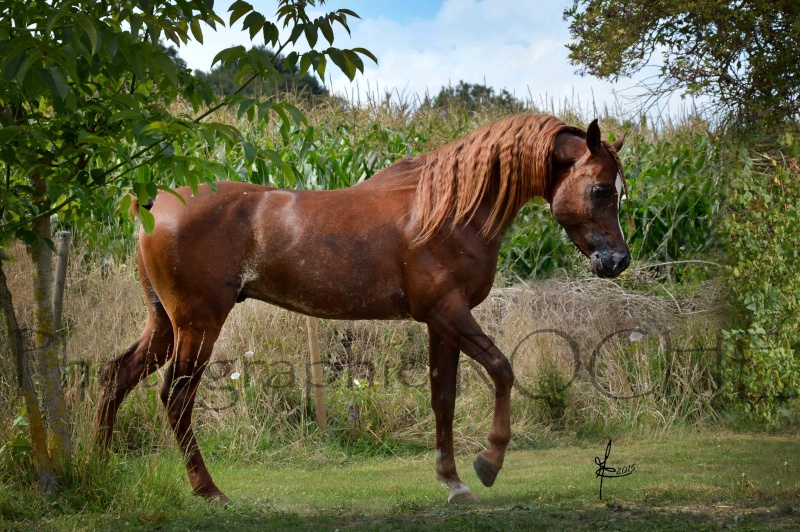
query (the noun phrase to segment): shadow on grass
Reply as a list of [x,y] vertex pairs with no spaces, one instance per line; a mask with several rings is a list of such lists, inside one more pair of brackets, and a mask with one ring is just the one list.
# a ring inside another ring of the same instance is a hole
[[[439,509],[424,509],[413,504],[399,503],[388,512],[381,514],[354,514],[352,508],[335,509],[283,512],[272,509],[268,501],[252,501],[245,504],[233,503],[223,508],[214,509],[201,505],[184,508],[172,515],[158,511],[121,517],[111,521],[106,518],[101,522],[91,519],[77,526],[97,530],[159,530],[163,531],[244,530],[420,530],[456,530],[460,531],[565,529],[614,530],[717,530],[727,528],[739,528],[747,530],[797,530],[800,526],[799,501],[785,502],[774,507],[720,506],[684,506],[654,507],[615,501],[583,505],[575,504],[564,506],[534,504],[510,497],[484,504],[443,506]],[[57,523],[51,523],[54,529],[59,529]]]

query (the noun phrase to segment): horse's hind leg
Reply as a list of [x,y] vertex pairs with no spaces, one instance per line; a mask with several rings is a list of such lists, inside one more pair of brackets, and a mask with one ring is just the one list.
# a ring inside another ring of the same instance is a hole
[[[99,374],[100,394],[94,425],[97,448],[101,453],[106,454],[110,446],[119,407],[124,399],[136,385],[164,364],[174,346],[173,326],[162,305],[151,289],[148,278],[143,273],[142,282],[148,297],[148,317],[146,325],[140,337],[121,355],[103,365]],[[140,264],[140,273],[144,271]]]
[[506,449],[511,437],[510,420],[510,395],[514,380],[512,368],[508,360],[481,329],[473,317],[467,304],[458,298],[443,300],[431,310],[426,323],[446,338],[463,352],[478,362],[486,369],[493,381],[495,388],[495,404],[493,422],[488,438],[491,448],[480,452],[474,463],[475,470],[482,483],[487,487],[492,485],[503,464]]
[[214,483],[205,465],[194,435],[192,424],[192,412],[199,383],[210,358],[216,340],[222,326],[224,319],[212,324],[195,319],[184,328],[176,327],[177,342],[176,355],[173,361],[166,370],[165,380],[161,393],[161,399],[167,409],[168,417],[185,460],[190,483],[193,493],[220,504],[228,503],[228,498]]
[[447,502],[474,502],[478,499],[460,479],[457,474],[454,456],[452,428],[456,396],[456,382],[459,354],[458,348],[429,326],[429,357],[431,389],[431,402],[436,421],[436,470],[437,478],[446,484],[451,491]]

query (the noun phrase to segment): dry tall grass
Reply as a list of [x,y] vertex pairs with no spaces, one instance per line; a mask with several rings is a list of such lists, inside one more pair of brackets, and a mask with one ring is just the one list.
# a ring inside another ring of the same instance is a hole
[[[714,417],[712,366],[706,353],[691,350],[711,347],[722,320],[717,285],[710,283],[692,289],[689,296],[672,296],[651,268],[634,266],[618,283],[573,273],[527,285],[497,288],[475,312],[484,329],[513,361],[518,382],[512,405],[516,446],[537,443],[553,431],[573,435],[601,435],[628,430],[658,432],[679,424],[702,422]],[[195,420],[204,450],[239,460],[317,437],[309,384],[304,320],[299,316],[259,302],[248,301],[235,307],[222,333],[200,390]],[[332,434],[344,447],[374,452],[392,452],[405,446],[431,445],[434,423],[428,399],[426,334],[423,326],[410,322],[322,322],[320,328],[327,384],[326,395]],[[144,300],[135,270],[134,241],[127,232],[90,236],[86,239],[109,247],[100,251],[78,237],[70,266],[64,316],[66,380],[78,444],[87,445],[97,394],[97,372],[103,363],[122,352],[138,335],[145,322]],[[437,109],[398,95],[347,103],[336,97],[313,104],[286,96],[304,111],[311,125],[348,126],[345,133],[359,138],[366,131],[396,130],[406,136],[403,147],[416,153],[433,150],[479,126],[506,115],[504,108],[487,108],[473,114],[457,107]],[[136,388],[121,410],[116,438],[118,448],[145,453],[174,443],[158,397],[163,369]],[[462,450],[483,445],[491,420],[493,397],[485,372],[462,355],[455,438]],[[599,115],[603,131],[620,135],[624,121],[635,142],[695,128],[695,121],[649,127],[638,116],[626,121],[622,110],[583,110],[579,103],[527,99],[526,108],[554,113],[570,123],[585,123]],[[15,261],[5,267],[23,327],[31,325],[30,263],[18,247]],[[6,441],[10,422],[20,410],[10,356],[0,360],[0,424],[0,442]],[[215,120],[239,125],[251,135],[281,144],[275,125],[249,124],[229,110],[216,112]],[[372,154],[388,165],[384,138],[366,136]],[[103,263],[112,249],[116,262]]]
[[[632,290],[625,285],[649,286],[651,269],[633,267],[620,283],[580,275],[497,289],[474,311],[480,324],[512,361],[518,382],[512,405],[514,445],[529,445],[548,438],[553,431],[574,436],[605,436],[631,430],[658,433],[675,425],[699,424],[713,417],[714,386],[708,358],[689,349],[711,347],[722,320],[718,291],[712,282],[693,291],[690,299],[653,295],[653,290]],[[199,393],[195,421],[201,439],[215,455],[241,460],[317,437],[309,385],[308,354],[303,317],[260,302],[248,301],[235,307],[222,332]],[[393,452],[406,446],[428,446],[432,444],[434,421],[428,398],[427,369],[427,338],[424,326],[408,321],[382,322],[323,321],[320,326],[329,419],[335,440],[346,446],[376,452]],[[137,337],[146,319],[144,300],[137,278],[134,256],[102,269],[99,255],[80,247],[70,263],[65,306],[65,356],[68,397],[72,407],[77,442],[88,444],[97,394],[97,371],[104,362],[119,354]],[[132,452],[149,452],[174,443],[157,396],[164,368],[134,390],[121,411],[115,445]],[[490,426],[493,397],[486,373],[462,354],[456,421],[456,440],[462,451],[483,445]],[[29,263],[19,247],[7,274],[23,326],[31,326]],[[14,390],[13,368],[7,356],[0,367],[0,411],[4,420],[0,438],[22,405]]]

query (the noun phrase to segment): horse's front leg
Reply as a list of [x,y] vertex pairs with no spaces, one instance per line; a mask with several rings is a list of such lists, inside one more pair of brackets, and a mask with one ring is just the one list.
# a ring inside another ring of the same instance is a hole
[[453,439],[452,429],[456,396],[456,382],[459,354],[458,348],[429,326],[429,364],[431,387],[431,402],[436,422],[436,472],[438,480],[446,484],[451,491],[447,502],[474,502],[478,500],[468,487],[458,477],[454,458]]
[[482,330],[474,319],[466,302],[459,297],[445,298],[431,311],[426,320],[430,328],[437,331],[460,350],[475,360],[485,368],[493,381],[495,388],[495,405],[493,423],[488,436],[490,447],[479,453],[474,463],[475,470],[482,483],[486,486],[492,486],[503,464],[506,450],[511,437],[510,420],[510,397],[514,379],[512,368],[509,361]]

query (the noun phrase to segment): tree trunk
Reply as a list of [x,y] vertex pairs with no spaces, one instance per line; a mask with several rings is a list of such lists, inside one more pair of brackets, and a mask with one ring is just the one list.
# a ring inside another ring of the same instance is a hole
[[3,255],[0,251],[0,310],[3,314],[9,341],[9,345],[16,362],[18,383],[25,402],[33,452],[34,471],[40,493],[50,493],[56,488],[58,479],[53,468],[47,448],[47,436],[30,370],[30,366],[27,360],[24,337],[19,327],[13,305],[12,296],[8,288],[5,275],[2,266]]
[[66,281],[67,270],[69,258],[69,250],[71,235],[70,231],[60,231],[57,237],[56,244],[56,271],[52,306],[54,329],[59,335],[63,337],[61,330],[61,322]]
[[51,225],[49,217],[44,217],[34,222],[32,228],[38,237],[37,242],[28,247],[28,251],[33,261],[35,315],[34,324],[35,330],[34,337],[37,367],[42,393],[42,404],[49,427],[48,447],[56,473],[62,475],[71,458],[72,449],[71,436],[71,425],[64,392],[61,381],[62,377],[61,365],[58,354],[58,342],[53,320],[52,295],[53,277],[52,270]]

